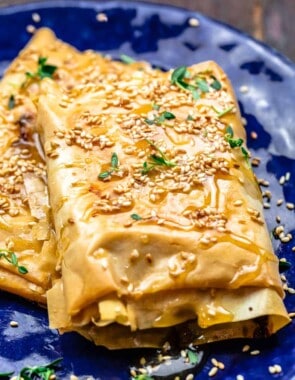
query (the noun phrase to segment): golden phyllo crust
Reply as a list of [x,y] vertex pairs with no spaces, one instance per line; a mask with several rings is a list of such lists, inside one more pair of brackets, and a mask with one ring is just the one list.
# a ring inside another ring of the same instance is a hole
[[51,80],[44,79],[39,103],[38,128],[46,157],[50,198],[57,238],[61,276],[48,293],[50,325],[63,331],[78,331],[96,343],[112,348],[159,346],[172,335],[198,343],[231,338],[269,335],[290,322],[282,301],[283,291],[278,269],[278,259],[274,254],[263,216],[261,194],[250,165],[245,133],[234,93],[227,77],[217,64],[211,61],[163,72],[143,63],[122,64],[106,58],[98,60],[92,52],[93,59],[79,84],[70,89],[63,89]]

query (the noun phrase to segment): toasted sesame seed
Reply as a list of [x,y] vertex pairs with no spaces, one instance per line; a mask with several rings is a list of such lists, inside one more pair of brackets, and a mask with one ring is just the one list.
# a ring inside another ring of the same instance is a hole
[[36,29],[35,26],[31,25],[27,25],[26,30],[27,32],[31,34],[35,33]]
[[10,321],[10,326],[13,327],[18,327],[19,325],[17,321]]
[[39,23],[41,20],[41,18],[39,14],[37,13],[33,13],[32,15],[32,19],[35,23]]
[[79,380],[79,379],[76,375],[72,374],[70,376],[70,380]]
[[279,184],[282,185],[284,185],[285,181],[285,176],[281,176],[279,180]]
[[288,313],[288,316],[291,318],[295,318],[295,312],[292,312]]
[[260,353],[260,351],[258,350],[252,350],[251,352],[250,350],[250,355],[255,356],[255,355],[259,355]]
[[200,24],[199,20],[196,18],[193,17],[189,19],[188,22],[191,27],[198,27]]
[[291,203],[290,202],[286,203],[286,205],[287,209],[292,210],[294,210],[295,206],[294,203]]
[[272,206],[268,203],[263,203],[263,207],[264,209],[268,209]]
[[99,22],[107,22],[108,20],[108,18],[106,14],[104,13],[98,13],[96,16],[96,20]]
[[234,201],[233,205],[234,203],[234,206],[240,206],[244,203],[243,202],[242,200],[238,200]]
[[250,350],[250,346],[248,345],[244,345],[242,349],[242,352],[246,352]]
[[239,91],[242,93],[246,93],[250,90],[249,89],[247,85],[242,85],[241,87],[240,85]]
[[222,370],[224,370],[225,366],[223,362],[218,362],[217,367]]
[[288,181],[289,181],[291,177],[291,173],[289,172],[288,171],[285,175],[285,180]]
[[279,215],[277,215],[276,218],[276,222],[279,223],[281,222],[281,219]]
[[239,373],[236,377],[236,380],[244,380],[244,376],[240,374]]
[[218,362],[216,358],[212,358],[211,361],[212,365],[214,366],[218,366]]
[[216,375],[218,371],[218,368],[217,367],[213,367],[213,369],[212,367],[208,373],[208,376],[211,377],[212,377]]
[[270,374],[275,374],[276,372],[276,370],[274,366],[270,366],[269,365],[268,370]]
[[274,366],[276,370],[276,373],[281,373],[282,371],[282,367],[280,365],[276,364]]
[[254,131],[253,130],[250,134],[251,138],[253,139],[257,139],[258,138],[258,134]]
[[295,246],[293,246],[291,250],[293,251],[291,252],[295,252]]
[[278,199],[277,202],[277,206],[278,206],[282,205],[284,201],[282,200],[284,199]]

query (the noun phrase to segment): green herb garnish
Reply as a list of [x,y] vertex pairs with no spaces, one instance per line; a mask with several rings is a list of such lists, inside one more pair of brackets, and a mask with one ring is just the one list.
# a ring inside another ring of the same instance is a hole
[[7,373],[4,372],[2,373],[0,373],[0,378],[9,378],[15,373],[13,372],[5,372]]
[[139,374],[134,377],[132,377],[132,380],[154,380],[154,378],[146,374]]
[[41,80],[45,78],[52,78],[53,75],[57,68],[56,66],[52,65],[46,64],[48,58],[44,57],[39,57],[38,61],[38,65],[36,73],[26,72],[26,75],[27,79],[32,79]]
[[190,115],[188,115],[187,118],[188,121],[194,121],[194,118]]
[[212,108],[217,114],[217,117],[220,118],[231,112],[234,108],[234,106],[231,106],[221,111],[217,110],[213,105]]
[[20,266],[18,262],[18,259],[15,253],[12,251],[4,249],[0,249],[0,259],[2,258],[4,259],[12,265],[17,268],[19,273],[22,274],[27,274],[28,272],[27,268],[23,266]]
[[189,361],[192,365],[194,365],[200,362],[200,355],[195,351],[188,349],[187,350],[187,354]]
[[140,215],[133,213],[135,214],[131,214],[130,216],[133,220],[138,221],[143,219]]
[[231,148],[235,148],[240,147],[241,149],[241,151],[248,164],[249,164],[249,156],[250,158],[248,151],[242,146],[244,142],[244,140],[240,138],[235,139],[233,130],[231,126],[227,126],[226,129],[225,139],[229,144]]
[[145,119],[145,122],[150,125],[157,124],[155,125],[160,125],[162,124],[167,120],[175,119],[175,115],[173,113],[166,111],[163,112],[159,115],[161,116],[156,117],[153,119]]
[[111,160],[111,164],[110,162],[111,168],[111,169],[107,171],[102,172],[98,175],[98,179],[102,179],[103,180],[107,178],[112,175],[113,172],[118,170],[119,168],[119,161],[118,156],[116,153],[112,153]]
[[188,71],[186,66],[181,66],[174,70],[171,75],[171,83],[177,86],[182,89],[187,90],[188,90],[192,93],[193,97],[195,100],[199,99],[200,95],[197,87],[188,83],[183,80],[191,75]]
[[135,62],[136,62],[136,60],[129,56],[124,54],[123,54],[119,56],[121,57],[120,58],[123,63],[127,64],[131,64]]
[[155,154],[151,154],[149,157],[149,162],[144,162],[143,165],[142,174],[146,174],[153,170],[155,166],[161,166],[172,167],[176,166],[176,164],[168,160],[160,148],[159,148],[151,141],[147,139],[146,140],[159,154],[160,155]]
[[219,91],[222,87],[221,83],[217,80],[215,76],[211,75],[211,77],[213,80],[213,81],[210,85],[211,87],[217,91]]
[[205,93],[209,92],[209,86],[207,82],[205,82],[207,81],[201,78],[197,78],[196,81],[196,83],[198,87],[201,91],[201,92]]
[[157,104],[153,104],[152,106],[153,110],[157,110],[158,111],[159,110],[161,106]]
[[15,106],[15,98],[13,94],[11,94],[8,101],[8,109],[10,110],[14,108]]
[[290,262],[286,261],[279,261],[279,272],[281,273],[286,271],[290,269],[292,265]]
[[22,380],[20,379],[29,380],[50,380],[50,379],[54,374],[55,376],[55,370],[59,367],[60,363],[63,359],[61,358],[55,360],[50,363],[45,365],[29,367],[25,367],[22,369],[17,377],[17,380]]

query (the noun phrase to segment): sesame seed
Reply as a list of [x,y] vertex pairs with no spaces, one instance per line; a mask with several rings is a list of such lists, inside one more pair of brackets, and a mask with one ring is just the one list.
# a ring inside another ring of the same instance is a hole
[[253,139],[257,139],[258,138],[258,134],[254,131],[253,130],[250,134],[251,138]]
[[277,202],[277,206],[279,206],[283,204],[283,199],[278,199]]
[[79,379],[76,375],[72,374],[70,376],[70,380],[79,380]]
[[222,370],[224,370],[225,366],[223,362],[218,362],[217,367]]
[[291,252],[295,252],[295,246],[293,246],[291,250],[293,251]]
[[236,377],[236,380],[244,380],[244,376],[240,374],[239,373]]
[[141,359],[140,357],[140,365],[144,366],[146,364],[146,360],[143,356]]
[[250,346],[248,345],[244,345],[242,349],[242,352],[246,352],[250,350]]
[[289,181],[291,177],[291,173],[289,172],[288,171],[285,175],[285,180],[288,181]]
[[285,183],[285,176],[281,176],[279,180],[279,184],[282,185]]
[[189,19],[188,22],[191,27],[198,27],[200,24],[199,20],[196,18],[193,17]]
[[268,209],[272,206],[268,203],[263,203],[263,207],[264,209]]
[[294,203],[291,203],[290,202],[286,203],[286,205],[287,209],[292,210],[294,210],[295,206]]
[[108,18],[106,14],[104,13],[98,13],[96,16],[96,20],[99,22],[107,22],[108,20]]
[[18,322],[16,321],[10,321],[10,326],[15,328],[19,326]]
[[37,13],[33,13],[32,15],[32,19],[35,23],[39,23],[41,20],[41,18],[39,14]]
[[258,350],[252,350],[254,351],[250,351],[250,355],[255,356],[255,355],[259,355],[260,353],[260,351]]
[[279,223],[281,222],[281,219],[279,215],[277,216],[276,217],[276,222]]
[[31,25],[27,25],[26,30],[27,32],[31,34],[35,33],[36,29],[35,26]]
[[274,366],[270,366],[269,365],[268,370],[270,374],[275,374],[276,372],[276,370]]
[[212,369],[208,372],[208,376],[211,377],[215,376],[217,374],[218,370],[218,368],[216,367],[215,367],[211,368]]
[[276,364],[274,366],[276,370],[276,373],[281,373],[282,371],[282,367],[280,365]]
[[244,203],[243,202],[242,200],[237,200],[235,201],[234,202],[234,206],[240,206]]
[[291,318],[295,318],[295,312],[291,312],[287,315]]
[[216,358],[212,358],[211,361],[212,365],[214,366],[218,366],[218,362]]
[[248,86],[244,85],[242,85],[241,87],[240,85],[239,91],[242,93],[247,93],[249,90]]

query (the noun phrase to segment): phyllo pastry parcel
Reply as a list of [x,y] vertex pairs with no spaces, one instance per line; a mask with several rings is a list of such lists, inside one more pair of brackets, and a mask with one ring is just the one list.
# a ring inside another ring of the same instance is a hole
[[160,346],[167,340],[177,339],[181,343],[201,343],[230,338],[268,336],[288,323],[289,319],[282,300],[283,291],[278,269],[278,260],[273,251],[263,215],[261,194],[251,168],[238,106],[227,77],[214,62],[206,62],[189,67],[183,67],[164,73],[140,62],[124,65],[109,61],[103,72],[99,66],[89,67],[94,79],[66,91],[52,81],[44,79],[39,104],[38,126],[46,157],[50,198],[58,244],[59,257],[61,264],[61,276],[47,294],[51,327],[64,331],[77,331],[98,344],[113,348]]
[[93,53],[82,54],[69,45],[59,41],[49,29],[43,28],[38,31],[29,43],[9,67],[0,83],[0,189],[0,289],[11,292],[32,300],[45,303],[47,289],[51,287],[57,261],[55,234],[51,219],[51,212],[48,198],[46,172],[46,166],[43,154],[36,131],[36,124],[40,84],[46,78],[64,89],[72,88],[77,80],[84,78],[90,61],[102,59]]

